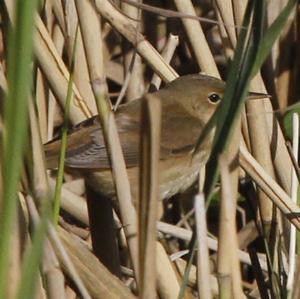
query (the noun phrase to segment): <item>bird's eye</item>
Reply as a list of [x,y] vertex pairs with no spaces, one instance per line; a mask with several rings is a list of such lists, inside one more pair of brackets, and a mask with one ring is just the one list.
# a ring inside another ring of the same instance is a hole
[[221,100],[221,96],[219,94],[215,93],[211,93],[208,97],[208,98],[210,102],[215,104],[219,102]]

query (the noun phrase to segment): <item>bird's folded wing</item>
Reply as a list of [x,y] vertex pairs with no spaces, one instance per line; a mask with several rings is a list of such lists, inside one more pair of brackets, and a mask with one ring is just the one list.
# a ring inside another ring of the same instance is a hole
[[[65,165],[70,168],[93,169],[109,169],[110,165],[101,128],[97,117],[92,118],[83,122],[77,126],[69,133],[67,141],[67,148],[65,160]],[[116,114],[117,126],[125,161],[127,167],[133,167],[139,165],[139,157],[140,127],[137,115],[133,118],[124,113]],[[160,159],[167,159],[172,157],[181,156],[192,152],[194,147],[195,141],[197,134],[185,134],[181,136],[177,134],[178,129],[176,124],[172,125],[172,120],[169,119],[168,126],[163,124],[161,138],[161,148]],[[48,142],[45,146],[45,152],[48,168],[56,168],[57,164],[60,147],[60,139]],[[195,126],[195,123],[190,124],[186,117],[179,117],[177,114],[175,121],[181,125],[181,129],[187,130],[190,133],[194,130],[200,130],[200,126]]]

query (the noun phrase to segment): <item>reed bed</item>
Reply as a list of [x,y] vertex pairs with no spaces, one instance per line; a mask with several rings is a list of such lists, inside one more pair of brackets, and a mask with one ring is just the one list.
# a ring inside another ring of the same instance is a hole
[[[0,5],[0,141],[0,298],[161,298],[223,298],[299,298],[299,248],[300,210],[298,206],[299,156],[299,62],[299,5],[296,0],[259,1],[225,0],[206,1],[68,0],[23,1],[3,0]],[[158,170],[161,112],[159,101],[150,93],[143,98],[142,111],[140,158],[140,196],[138,203],[133,198],[114,116],[120,104],[136,99],[183,75],[199,72],[219,78],[227,82],[223,101],[199,138],[199,145],[211,129],[215,129],[214,145],[205,170],[201,168],[199,179],[192,188],[165,201],[158,201]],[[103,198],[89,187],[97,180],[92,176],[64,169],[64,152],[68,144],[67,132],[69,128],[97,114],[102,127],[116,188],[116,198]],[[59,135],[63,141],[58,170],[47,170],[43,145]],[[267,94],[264,99],[245,101],[248,90]]]

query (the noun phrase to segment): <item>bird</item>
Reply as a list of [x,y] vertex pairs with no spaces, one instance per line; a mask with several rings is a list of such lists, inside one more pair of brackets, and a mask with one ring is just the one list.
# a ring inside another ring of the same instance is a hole
[[[153,94],[161,102],[161,132],[159,164],[159,193],[160,199],[166,199],[189,188],[197,179],[200,168],[204,166],[208,159],[213,144],[214,130],[211,131],[199,148],[195,151],[197,141],[203,129],[222,100],[225,89],[225,82],[217,78],[202,74],[190,74],[175,79]],[[91,179],[87,180],[94,190],[107,197],[115,197],[115,189],[108,156],[98,116],[94,116],[73,127],[68,133],[65,163],[66,168],[78,170]],[[115,113],[115,119],[131,187],[131,191],[134,198],[138,198],[140,138],[141,109],[142,97],[120,106]],[[57,168],[61,140],[57,138],[44,145],[47,168]],[[263,98],[267,96],[259,93],[249,93],[248,97],[257,98]]]

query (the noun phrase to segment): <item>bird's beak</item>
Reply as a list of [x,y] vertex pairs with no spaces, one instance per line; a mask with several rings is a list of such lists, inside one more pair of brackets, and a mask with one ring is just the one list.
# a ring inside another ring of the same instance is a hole
[[253,92],[249,92],[247,96],[247,100],[253,100],[260,99],[269,98],[272,97],[268,94],[262,93]]

